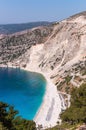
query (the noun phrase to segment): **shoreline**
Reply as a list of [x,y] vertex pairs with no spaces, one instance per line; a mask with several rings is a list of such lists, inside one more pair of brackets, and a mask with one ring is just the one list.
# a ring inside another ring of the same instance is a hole
[[27,68],[12,66],[11,64],[7,66],[0,66],[1,67],[6,67],[15,68],[19,68],[23,70],[34,72],[39,73],[43,75],[46,81],[46,87],[45,94],[43,98],[43,100],[40,107],[39,108],[33,120],[35,121],[36,125],[36,127],[40,126],[44,127],[42,128],[44,129],[51,127],[55,127],[53,126],[57,125],[57,122],[61,123],[61,119],[60,119],[59,115],[61,112],[61,111],[66,109],[64,101],[64,100],[65,99],[61,100],[59,92],[57,90],[56,86],[53,84],[48,75],[40,71],[41,70],[35,71],[35,70],[33,71]]
[[[43,101],[36,115],[35,116],[34,121],[35,121],[37,126],[40,125],[42,125],[44,129],[51,127],[53,127],[58,124],[56,123],[58,122],[60,123],[61,121],[59,115],[61,112],[62,108],[61,101],[59,95],[59,94],[56,87],[50,80],[47,76],[47,75],[44,74],[44,76],[47,82],[46,89],[46,90]],[[65,109],[65,106],[63,106],[63,109]]]

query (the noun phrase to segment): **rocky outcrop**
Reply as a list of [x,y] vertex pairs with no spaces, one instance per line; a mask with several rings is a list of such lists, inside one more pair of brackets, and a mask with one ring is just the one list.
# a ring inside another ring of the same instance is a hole
[[[48,74],[51,78],[56,85],[57,83],[57,88],[60,80],[64,80],[65,77],[70,74],[71,75],[76,73],[77,74],[78,73],[82,75],[80,70],[78,69],[77,65],[82,67],[82,63],[85,68],[86,60],[86,12],[84,12],[79,14],[78,14],[71,17],[67,19],[60,22],[58,22],[47,27],[38,27],[30,30],[15,34],[6,36],[1,39],[0,40],[0,65],[5,64],[9,65],[9,64],[27,68],[32,71],[41,71]],[[83,69],[86,70],[86,68]],[[76,70],[77,68],[77,72]]]

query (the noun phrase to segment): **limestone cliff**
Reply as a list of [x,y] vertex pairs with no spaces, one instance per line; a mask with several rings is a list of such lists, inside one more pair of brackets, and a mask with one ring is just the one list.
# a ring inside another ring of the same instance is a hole
[[[81,13],[73,16],[67,19],[60,22],[57,22],[51,25],[46,27],[44,26],[35,28],[27,31],[23,31],[23,32],[5,36],[0,39],[0,63],[2,67],[3,63],[5,65],[10,65],[8,64],[19,67],[18,66],[22,67],[27,68],[32,71],[40,71],[48,74],[52,80],[57,86],[59,90],[64,91],[68,88],[63,89],[62,84],[63,86],[65,82],[66,83],[66,78],[67,76],[71,77],[69,81],[69,84],[70,88],[74,86],[78,86],[86,80],[85,76],[86,72],[86,12]],[[79,78],[81,81],[83,82],[79,82]],[[65,84],[65,87],[69,85]]]

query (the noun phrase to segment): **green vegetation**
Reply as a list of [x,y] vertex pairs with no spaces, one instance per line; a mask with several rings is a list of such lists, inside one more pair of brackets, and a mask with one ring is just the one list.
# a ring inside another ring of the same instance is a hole
[[70,94],[71,92],[71,90],[73,86],[70,81],[71,81],[72,77],[73,76],[67,75],[58,85],[58,81],[56,84],[57,88],[57,90],[67,92],[65,93]]
[[18,111],[14,110],[14,107],[8,105],[8,104],[1,102],[0,103],[0,130],[36,130],[36,126],[35,122],[26,120],[18,116],[17,117]]
[[65,77],[66,84],[68,85],[68,84],[72,78],[72,76],[67,75],[67,77]]
[[80,126],[80,124],[77,125],[77,124],[72,125],[67,123],[63,123],[60,125],[58,125],[52,128],[46,129],[49,130],[76,130],[77,126]]
[[60,116],[62,120],[62,124],[58,126],[58,125],[55,127],[47,130],[65,130],[65,128],[72,129],[70,130],[74,130],[76,129],[78,125],[85,123],[86,123],[86,84],[81,85],[79,88],[73,88],[73,89],[71,93],[71,106],[63,112]]
[[71,98],[71,106],[63,113],[62,113],[61,117],[63,122],[67,122],[71,124],[79,123],[82,122],[86,123],[86,84],[83,84],[80,88],[76,89],[78,88],[74,88],[72,91]]

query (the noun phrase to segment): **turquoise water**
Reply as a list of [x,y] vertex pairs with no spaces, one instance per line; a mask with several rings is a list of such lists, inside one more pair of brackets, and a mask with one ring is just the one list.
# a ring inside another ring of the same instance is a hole
[[43,100],[43,97],[45,93],[46,86],[46,82],[44,78],[41,74],[33,73],[18,69],[6,68],[0,68],[0,101],[2,101],[14,106],[15,109],[19,111],[19,115],[26,119],[32,120],[34,117]]

